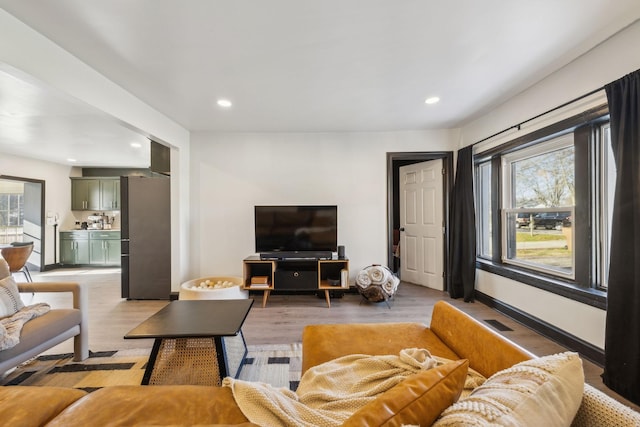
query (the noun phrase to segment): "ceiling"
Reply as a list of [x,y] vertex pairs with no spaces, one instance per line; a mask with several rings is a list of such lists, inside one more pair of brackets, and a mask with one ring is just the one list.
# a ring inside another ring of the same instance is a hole
[[[123,88],[190,131],[327,132],[412,130],[459,127],[482,115],[550,74],[640,18],[640,0],[552,0],[524,1],[502,0],[320,0],[106,0],[0,0],[0,7],[56,43]],[[129,143],[146,139],[121,123],[88,106],[41,86],[5,64],[0,64],[0,151],[45,156],[63,164],[68,157],[76,157],[80,166],[123,166],[124,159],[140,162]],[[231,100],[232,106],[225,109],[215,103],[220,98]],[[423,101],[429,96],[439,96],[440,102],[429,106]]]

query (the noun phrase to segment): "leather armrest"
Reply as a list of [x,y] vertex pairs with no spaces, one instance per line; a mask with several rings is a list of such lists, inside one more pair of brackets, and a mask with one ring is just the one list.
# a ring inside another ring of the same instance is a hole
[[430,329],[441,339],[443,343],[462,358],[469,360],[469,366],[487,378],[497,372],[510,367],[517,363],[537,357],[532,353],[526,350],[454,306],[444,301],[438,301],[434,306],[430,325]]

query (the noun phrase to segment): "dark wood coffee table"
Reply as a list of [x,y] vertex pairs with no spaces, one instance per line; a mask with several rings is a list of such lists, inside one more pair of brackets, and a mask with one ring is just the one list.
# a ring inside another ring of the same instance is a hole
[[125,335],[125,339],[155,338],[155,342],[141,384],[187,384],[220,385],[223,378],[230,375],[236,377],[239,373],[247,351],[241,328],[253,303],[252,299],[239,300],[175,300]]

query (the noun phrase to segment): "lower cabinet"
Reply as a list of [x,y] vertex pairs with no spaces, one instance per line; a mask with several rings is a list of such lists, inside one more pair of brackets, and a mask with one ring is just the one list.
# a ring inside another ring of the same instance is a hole
[[102,231],[90,231],[82,231],[60,232],[60,264],[81,265],[110,266],[119,266],[121,262],[120,232],[108,230]]
[[92,265],[119,265],[121,261],[120,234],[119,232],[109,231],[89,231],[89,263]]
[[84,232],[60,232],[60,264],[89,264],[89,244],[88,233]]

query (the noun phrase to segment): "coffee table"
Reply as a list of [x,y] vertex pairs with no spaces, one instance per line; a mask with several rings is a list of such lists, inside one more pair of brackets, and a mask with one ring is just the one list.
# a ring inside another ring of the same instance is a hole
[[241,369],[247,350],[241,328],[253,303],[253,299],[239,300],[179,300],[173,301],[126,334],[124,339],[134,339],[155,338],[154,345],[141,384],[181,384],[220,385],[224,377],[229,376],[237,377]]

